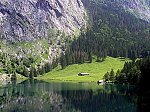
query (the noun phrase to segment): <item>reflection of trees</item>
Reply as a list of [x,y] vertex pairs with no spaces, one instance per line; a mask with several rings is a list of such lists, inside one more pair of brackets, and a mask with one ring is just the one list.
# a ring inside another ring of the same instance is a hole
[[131,112],[131,110],[135,111],[135,106],[125,97],[126,93],[125,90],[119,92],[120,88],[117,86],[110,85],[106,85],[105,84],[104,89],[94,90],[95,91],[88,89],[89,90],[84,90],[76,89],[78,90],[60,89],[62,85],[63,84],[58,84],[57,87],[59,87],[58,90],[55,90],[56,84],[52,84],[41,82],[37,82],[33,80],[34,81],[26,81],[21,84],[17,85],[11,85],[7,87],[0,89],[0,103],[1,109],[0,111],[5,112],[11,112],[15,111],[20,112],[99,112],[97,111],[104,112],[128,112],[126,111]]
[[150,110],[150,88],[149,84],[150,80],[150,60],[148,57],[147,60],[143,61],[144,62],[142,66],[141,67],[141,76],[142,74],[139,86],[138,101],[138,112],[149,112]]
[[96,95],[94,92],[95,91],[81,90],[83,91],[77,90],[79,91],[62,91],[61,93],[63,97],[65,102],[67,102],[67,104],[73,105],[75,109],[81,110],[83,112],[135,112],[135,106],[130,102],[125,101],[127,100],[126,97],[117,94],[113,92],[110,92],[109,94],[104,91],[98,91]]

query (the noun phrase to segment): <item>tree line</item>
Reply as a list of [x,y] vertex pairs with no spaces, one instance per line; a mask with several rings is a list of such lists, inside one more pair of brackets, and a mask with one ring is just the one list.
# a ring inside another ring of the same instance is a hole
[[[81,64],[87,62],[92,62],[92,56],[96,56],[97,58],[97,62],[101,62],[104,61],[107,56],[118,57],[126,57],[131,59],[135,59],[139,57],[142,58],[150,55],[150,45],[145,43],[147,41],[136,38],[138,39],[134,40],[130,40],[132,39],[126,37],[122,37],[122,39],[117,38],[117,37],[115,38],[113,33],[114,31],[107,25],[103,25],[105,26],[100,27],[100,29],[105,29],[105,31],[101,32],[102,31],[96,32],[92,29],[88,29],[86,32],[82,32],[79,38],[74,40],[71,44],[67,49],[66,51],[61,54],[60,62],[63,69],[65,66],[73,64]],[[107,33],[110,32],[112,33]]]
[[127,57],[133,59],[135,59],[139,57],[142,58],[150,55],[150,46],[149,41],[150,43],[149,36],[150,32],[149,31],[150,26],[149,23],[143,20],[137,18],[133,15],[109,0],[108,1],[98,0],[83,0],[83,2],[88,11],[89,21],[88,20],[89,25],[87,30],[81,31],[81,35],[77,39],[75,38],[72,43],[68,46],[66,52],[61,53],[61,57],[60,62],[63,68],[68,65],[77,63],[92,62],[92,57],[93,55],[97,57],[97,61],[102,62],[100,61],[104,61],[107,56],[118,57]]
[[24,76],[27,77],[31,78],[36,77],[40,75],[42,75],[49,72],[53,69],[58,66],[58,59],[54,59],[52,63],[48,62],[43,62],[43,63],[41,66],[40,64],[38,65],[34,64],[36,63],[36,60],[32,57],[20,58],[20,59],[16,57],[8,56],[9,54],[4,53],[0,52],[0,60],[1,64],[0,73],[5,74],[5,73],[8,74],[12,74],[12,80],[16,80],[16,74],[19,74]]
[[[146,73],[150,71],[150,69],[149,71],[150,63],[150,57],[146,57],[146,58],[134,60],[127,62],[126,61],[122,70],[119,70],[115,73],[112,68],[111,72],[107,72],[104,76],[103,78],[105,82],[110,82],[122,84],[140,85],[141,85],[141,82],[144,83],[143,80],[143,76],[144,78],[146,74],[146,76],[148,75],[150,75]],[[145,69],[149,69],[148,70],[145,71]]]

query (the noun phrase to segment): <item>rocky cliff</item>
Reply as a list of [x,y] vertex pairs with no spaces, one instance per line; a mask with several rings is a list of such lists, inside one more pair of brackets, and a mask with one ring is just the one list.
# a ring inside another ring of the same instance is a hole
[[150,0],[119,0],[120,2],[119,3],[123,6],[125,10],[127,10],[133,14],[137,17],[139,18],[150,22]]
[[81,0],[83,1],[85,5],[89,3],[90,1],[90,4],[96,3],[99,4],[106,6],[109,6],[110,8],[114,6],[117,8],[115,9],[121,8],[125,9],[124,10],[129,12],[138,18],[139,18],[146,21],[150,22],[150,0]]
[[81,0],[1,0],[0,3],[0,34],[1,34],[0,38],[10,40],[8,41],[13,41],[32,40],[41,37],[47,37],[50,29],[55,29],[63,31],[69,34],[71,34],[82,27],[86,27],[86,23],[85,18],[86,14],[82,3]]

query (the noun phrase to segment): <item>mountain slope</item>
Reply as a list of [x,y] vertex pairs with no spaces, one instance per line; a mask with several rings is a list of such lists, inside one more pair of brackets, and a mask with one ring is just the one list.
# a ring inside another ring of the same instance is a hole
[[[61,2],[57,0],[53,1],[39,0],[26,0],[26,2],[22,2],[18,0],[13,1],[9,0],[1,1],[1,15],[3,16],[1,20],[3,20],[1,28],[1,37],[7,40],[15,41],[26,40],[31,40],[35,39],[35,41],[29,42],[16,42],[11,45],[4,41],[0,41],[0,72],[8,74],[13,74],[17,73],[31,78],[34,76],[38,76],[48,72],[55,68],[60,63],[63,69],[68,65],[81,63],[92,62],[92,56],[95,56],[97,62],[104,62],[107,56],[116,57],[126,57],[130,58],[135,59],[139,57],[144,57],[150,54],[150,26],[149,22],[138,18],[133,14],[125,9],[125,4],[123,4],[121,0],[116,1],[112,0],[83,0],[83,5],[79,0],[67,1],[61,1]],[[84,16],[85,12],[85,8],[88,15],[89,25],[87,31],[83,30],[78,38],[72,38],[71,36],[67,36],[63,33],[57,30],[65,30],[69,34],[75,32],[75,29],[82,29],[86,24]],[[61,19],[62,15],[60,14],[66,14],[68,18]],[[16,4],[23,4],[28,6],[16,6]],[[82,25],[73,25],[79,23],[81,20]],[[52,7],[53,3],[58,7],[56,8]],[[26,14],[26,16],[22,16],[19,14]],[[58,11],[63,13],[55,13]],[[20,25],[24,30],[20,29]],[[33,3],[30,8],[30,3]],[[39,37],[43,39],[36,39]],[[7,8],[11,8],[8,11]],[[44,37],[47,37],[48,39],[43,38]],[[69,7],[66,5],[70,4]],[[69,28],[69,30],[65,29]],[[74,28],[74,30],[70,29]]]
[[[131,1],[129,6],[129,4],[127,5],[123,4],[128,0],[109,0],[105,1],[101,0],[88,0],[88,3],[87,0],[82,0],[85,6],[89,13],[90,19],[89,20],[95,30],[98,30],[103,26],[99,24],[106,24],[114,30],[116,31],[114,33],[118,32],[120,30],[119,34],[120,33],[124,30],[126,30],[126,33],[131,34],[131,38],[133,37],[145,39],[143,38],[149,38],[149,35],[150,25],[147,21],[137,18],[135,15],[124,9],[124,7],[128,7],[132,4]],[[128,36],[124,36],[125,39]],[[99,28],[99,29],[97,28],[98,26]]]
[[30,0],[1,0],[0,3],[0,30],[1,38],[12,41],[31,40],[41,37],[47,37],[50,29],[55,29],[63,31],[69,34],[71,34],[82,27],[86,26],[85,18],[84,18],[86,15],[82,2],[79,0]]
[[150,1],[148,0],[118,0],[118,3],[122,5],[124,8],[126,10],[130,12],[135,15],[135,16],[139,18],[147,21],[150,22]]
[[112,5],[116,7],[116,8],[120,8],[124,9],[124,10],[129,12],[135,16],[140,19],[142,19],[146,21],[150,22],[150,0],[88,0],[88,2],[85,0],[81,0],[85,3],[83,4],[88,4],[89,2],[91,3],[95,3],[93,2],[105,5],[108,5],[108,3],[111,4],[110,7],[110,9]]
[[75,63],[83,63],[88,61],[91,62],[91,55],[95,55],[97,57],[97,61],[100,62],[105,60],[106,56],[119,57],[128,57],[134,59],[135,59],[139,57],[144,57],[148,55],[150,55],[150,24],[146,21],[138,18],[134,15],[123,8],[122,5],[118,5],[116,1],[110,0],[105,1],[101,0],[83,0],[83,3],[86,8],[87,11],[89,16],[89,27],[86,33],[82,32],[80,37],[73,42],[72,43],[67,50],[64,57],[62,54],[61,63],[63,69],[67,65],[69,65]]

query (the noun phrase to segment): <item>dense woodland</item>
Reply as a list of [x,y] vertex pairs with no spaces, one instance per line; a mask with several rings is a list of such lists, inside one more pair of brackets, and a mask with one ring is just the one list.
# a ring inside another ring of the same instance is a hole
[[74,40],[70,42],[70,40],[66,41],[65,46],[62,46],[63,51],[61,54],[60,58],[54,59],[52,63],[46,62],[41,65],[34,66],[37,61],[34,57],[24,57],[20,58],[14,57],[8,54],[1,52],[1,45],[0,48],[0,74],[12,74],[12,80],[16,80],[16,74],[20,74],[26,77],[32,78],[49,72],[60,64],[63,70],[67,66],[73,64],[92,63],[92,56],[96,57],[96,61],[99,62],[105,61],[106,56],[125,58],[129,58],[132,60],[125,63],[123,69],[116,72],[112,69],[111,71],[106,73],[103,78],[105,82],[108,82],[120,84],[126,84],[137,85],[138,89],[138,112],[147,112],[147,107],[150,111],[150,104],[149,106],[150,96],[150,87],[148,87],[149,83],[150,76],[150,33],[149,28],[150,30],[150,24],[147,22],[139,19],[130,13],[124,10],[118,5],[114,4],[110,2],[112,0],[96,0],[100,2],[85,0],[83,0],[84,4],[87,9],[89,15],[88,22],[89,20],[89,25],[87,29],[81,29],[81,34],[78,38],[74,38]]
[[[123,69],[121,70],[119,70],[115,73],[112,68],[111,72],[107,72],[104,76],[104,81],[107,82],[112,82],[117,83],[124,84],[139,85],[141,82],[141,80],[143,84],[144,83],[143,81],[143,77],[145,77],[144,75],[148,76],[149,75],[148,72],[150,72],[150,57],[146,57],[146,58],[134,60],[130,61],[125,63]],[[146,68],[146,72],[145,70]]]
[[97,57],[97,61],[101,62],[105,60],[106,56],[119,57],[127,57],[133,59],[135,59],[139,57],[142,58],[150,55],[150,38],[149,34],[150,34],[149,30],[150,26],[146,21],[141,20],[137,18],[133,15],[121,8],[120,6],[109,1],[103,1],[101,0],[98,2],[89,0],[89,2],[83,0],[83,1],[89,13],[89,27],[86,31],[82,31],[80,37],[74,40],[68,48],[66,52],[62,53],[61,62],[62,68],[65,68],[65,66],[76,63],[92,62],[92,57],[93,55]]
[[5,74],[5,73],[8,74],[12,74],[12,80],[16,80],[16,74],[19,74],[24,76],[27,77],[31,78],[36,77],[40,75],[42,75],[49,72],[53,69],[58,66],[58,59],[54,59],[52,64],[48,62],[44,62],[42,66],[40,64],[36,66],[34,65],[37,63],[34,57],[25,57],[19,58],[11,56],[11,55],[0,52],[0,63],[1,61],[0,65],[4,68],[0,68],[0,73]]
[[150,108],[150,89],[149,85],[150,73],[150,57],[146,57],[146,58],[136,60],[136,61],[134,60],[130,62],[126,62],[122,70],[118,70],[115,74],[113,70],[110,71],[112,72],[107,72],[104,76],[104,81],[108,82],[112,82],[122,84],[127,84],[136,85],[137,89],[138,100],[137,101],[137,112],[148,112],[148,111]]
[[148,58],[143,60],[143,62],[140,68],[141,72],[141,76],[138,88],[139,88],[138,95],[138,112],[147,112],[150,108],[150,88],[149,84],[150,74],[150,57]]
[[[74,40],[70,41],[69,38],[66,42],[64,46],[62,46],[63,51],[61,54],[60,59],[54,59],[52,64],[48,63],[48,62],[43,64],[42,66],[34,66],[37,60],[33,57],[19,58],[21,59],[15,58],[17,57],[7,56],[10,54],[7,54],[0,52],[0,58],[1,64],[4,66],[2,71],[0,68],[0,72],[4,72],[8,74],[14,74],[14,77],[16,73],[17,73],[30,78],[35,77],[39,75],[41,75],[50,71],[54,68],[60,63],[63,70],[66,66],[77,63],[81,64],[86,62],[91,63],[92,61],[92,57],[95,56],[97,57],[97,62],[101,62],[104,61],[107,56],[118,57],[127,57],[133,60],[137,58],[142,58],[146,57],[150,55],[150,35],[149,37],[150,31],[149,33],[150,24],[147,22],[143,20],[136,18],[135,16],[128,12],[123,9],[117,4],[112,3],[111,0],[105,1],[101,0],[97,2],[97,0],[95,1],[88,1],[83,0],[84,4],[87,9],[88,15],[88,22],[89,24],[87,29],[81,29],[81,34],[78,38],[74,38]],[[128,65],[127,63],[124,65]],[[133,69],[137,69],[139,68],[135,68]]]

